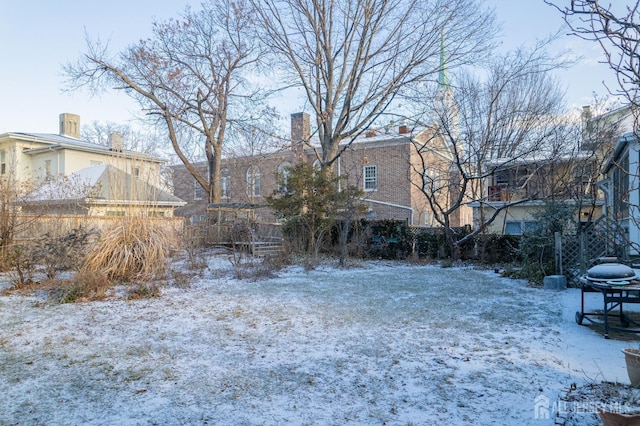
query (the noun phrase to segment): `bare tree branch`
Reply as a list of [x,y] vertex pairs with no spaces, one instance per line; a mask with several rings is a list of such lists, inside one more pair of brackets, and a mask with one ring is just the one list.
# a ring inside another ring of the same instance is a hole
[[[254,70],[263,54],[260,42],[252,38],[254,14],[248,1],[222,2],[211,0],[196,12],[187,7],[182,19],[153,23],[153,37],[132,45],[114,57],[109,55],[108,45],[87,39],[87,51],[77,63],[65,65],[64,70],[68,78],[67,87],[72,90],[87,86],[94,93],[109,89],[123,90],[130,96],[137,100],[149,119],[163,127],[175,153],[200,185],[208,192],[210,201],[217,202],[221,198],[220,177],[221,153],[227,129],[236,120],[247,120],[246,110],[254,106],[252,102],[260,100],[245,78],[245,71]],[[205,155],[208,165],[207,175],[203,175],[195,163]],[[194,138],[200,148],[196,159],[192,150]]]
[[440,62],[441,34],[445,33],[448,40],[448,68],[465,63],[484,54],[494,34],[493,13],[484,10],[475,0],[333,0],[251,0],[258,12],[258,22],[262,30],[263,38],[276,56],[284,60],[282,66],[288,83],[295,80],[303,90],[316,118],[317,133],[322,149],[322,162],[325,167],[331,165],[340,155],[340,142],[346,139],[353,139],[369,128],[402,92],[407,87],[429,79],[434,80],[442,66]]

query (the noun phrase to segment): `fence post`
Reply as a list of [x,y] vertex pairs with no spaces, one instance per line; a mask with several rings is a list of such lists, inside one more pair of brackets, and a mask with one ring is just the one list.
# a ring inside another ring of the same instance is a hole
[[563,275],[562,260],[562,240],[560,232],[554,232],[555,248],[555,257],[556,275]]
[[579,257],[580,274],[582,275],[586,274],[586,255],[587,257],[586,248],[586,233],[584,229],[579,232],[579,254],[578,259]]

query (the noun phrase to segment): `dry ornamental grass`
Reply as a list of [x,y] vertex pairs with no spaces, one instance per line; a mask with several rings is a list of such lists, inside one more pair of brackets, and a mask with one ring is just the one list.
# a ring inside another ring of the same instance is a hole
[[102,273],[111,281],[128,282],[146,280],[163,276],[170,247],[175,246],[175,236],[165,228],[147,220],[142,217],[131,217],[125,219],[117,226],[105,231],[95,247],[88,253],[81,271],[85,273]]

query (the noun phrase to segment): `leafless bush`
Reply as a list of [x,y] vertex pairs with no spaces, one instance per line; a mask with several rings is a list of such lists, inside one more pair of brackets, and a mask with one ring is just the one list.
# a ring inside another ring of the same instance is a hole
[[12,280],[14,288],[25,286],[33,282],[35,270],[35,264],[32,256],[28,255],[28,251],[24,245],[15,245],[8,250],[7,262],[12,271]]
[[114,286],[103,274],[90,273],[78,273],[73,279],[65,280],[50,280],[42,284],[47,290],[49,302],[61,304],[68,303],[72,303],[88,301],[101,300],[107,297],[107,291]]
[[247,256],[247,252],[250,247],[251,241],[251,231],[248,224],[246,222],[238,221],[233,224],[229,232],[229,236],[231,243],[231,252],[229,256],[229,259],[234,269],[236,276],[238,277],[242,276],[242,270],[247,266],[252,264],[252,259]]
[[174,286],[183,289],[189,288],[191,285],[191,280],[195,275],[192,273],[186,273],[181,271],[175,270],[171,270],[171,278]]
[[205,242],[204,236],[206,229],[202,226],[189,226],[184,228],[183,237],[183,247],[187,256],[188,266],[190,270],[201,270],[207,267],[207,262],[203,253],[203,249]]
[[129,300],[133,300],[151,298],[160,297],[161,293],[159,287],[154,283],[138,283],[128,288],[126,294],[126,298]]
[[65,270],[78,270],[87,252],[88,245],[92,237],[96,236],[97,232],[93,230],[86,230],[81,227],[73,230],[66,234],[61,236],[55,236],[47,233],[34,244],[30,254],[34,263],[39,263],[43,268],[48,279],[55,279],[58,273]]

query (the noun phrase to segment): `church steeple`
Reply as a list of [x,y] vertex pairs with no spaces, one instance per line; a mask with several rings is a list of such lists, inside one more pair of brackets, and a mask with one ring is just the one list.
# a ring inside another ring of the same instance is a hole
[[450,89],[450,85],[448,73],[448,67],[446,59],[445,39],[444,32],[444,28],[441,31],[440,56],[440,64],[438,80],[439,85],[441,90],[446,90]]
[[459,132],[459,124],[458,107],[455,100],[454,93],[450,80],[448,70],[448,62],[445,43],[445,32],[443,28],[441,31],[440,56],[440,60],[438,78],[438,85],[436,94],[435,105],[439,119],[443,125],[447,128],[451,136],[457,139]]

